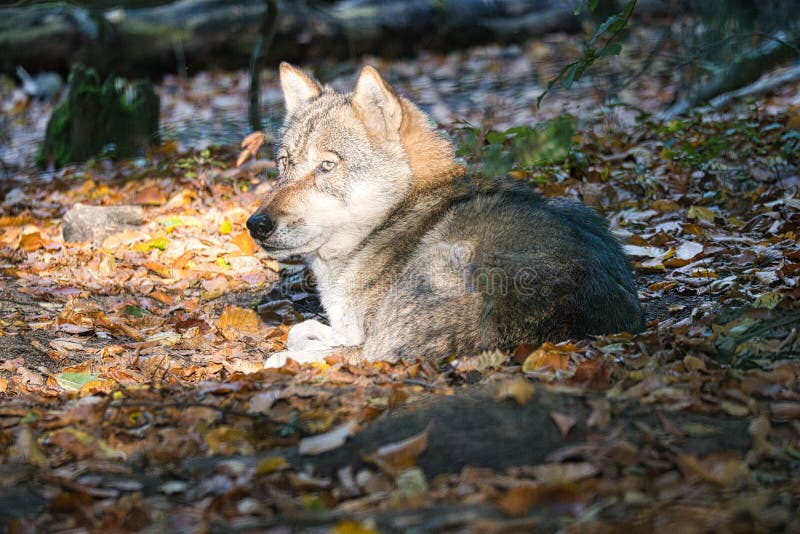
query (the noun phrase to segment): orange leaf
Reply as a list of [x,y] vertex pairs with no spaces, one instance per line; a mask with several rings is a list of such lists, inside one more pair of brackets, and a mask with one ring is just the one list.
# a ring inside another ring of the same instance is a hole
[[44,243],[39,232],[33,232],[21,236],[19,246],[23,251],[27,252],[31,252],[39,249],[43,247]]
[[497,504],[506,514],[513,516],[521,516],[527,514],[538,500],[538,492],[536,486],[532,485],[521,485],[511,489],[498,499]]
[[145,261],[142,265],[150,271],[164,278],[171,278],[171,270],[170,268],[156,262],[149,261]]
[[254,334],[258,332],[261,324],[260,318],[254,310],[241,308],[233,306],[228,306],[223,311],[218,321],[218,326],[221,332],[226,339],[233,340],[237,338],[239,333],[243,333]]
[[244,255],[251,256],[253,255],[256,249],[256,245],[254,241],[248,232],[242,232],[235,235],[231,240],[241,251]]
[[551,352],[544,349],[540,348],[529,355],[523,364],[522,371],[527,372],[532,371],[546,367],[556,370],[563,370],[569,368],[570,358],[569,353],[561,352]]
[[135,194],[132,200],[132,204],[143,205],[161,205],[166,203],[167,199],[163,192],[162,188],[153,185],[148,187],[147,187]]

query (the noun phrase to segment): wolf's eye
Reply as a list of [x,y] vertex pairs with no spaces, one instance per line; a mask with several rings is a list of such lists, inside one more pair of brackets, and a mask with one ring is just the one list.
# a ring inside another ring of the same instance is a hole
[[327,172],[326,173],[331,171],[335,168],[336,164],[335,162],[326,160],[321,163],[319,167],[320,171],[325,172]]

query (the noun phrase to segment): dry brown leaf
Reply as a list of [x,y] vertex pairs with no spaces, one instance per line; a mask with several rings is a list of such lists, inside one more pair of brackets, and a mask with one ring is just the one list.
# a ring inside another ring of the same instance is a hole
[[28,425],[22,425],[17,431],[15,442],[9,449],[9,457],[27,462],[35,465],[46,466],[48,462],[37,441],[36,437],[31,429]]
[[696,476],[706,481],[725,487],[750,478],[750,473],[748,468],[737,453],[716,453],[702,460],[693,455],[681,455],[676,458],[676,462],[685,476]]
[[134,195],[131,201],[132,204],[141,205],[161,205],[167,202],[167,199],[163,192],[163,188],[155,185],[152,185],[140,190]]
[[570,430],[574,427],[577,422],[577,418],[558,412],[551,412],[551,417],[555,424],[561,434],[562,438],[566,438]]
[[550,463],[527,467],[525,470],[533,475],[537,481],[549,486],[574,482],[595,476],[600,470],[589,462],[565,462],[563,463]]
[[504,380],[498,384],[497,391],[495,397],[497,400],[514,399],[518,404],[523,405],[527,403],[532,398],[535,393],[535,389],[529,380],[521,376],[515,376],[515,377]]
[[262,131],[255,131],[245,137],[241,144],[242,149],[237,159],[235,166],[238,167],[245,163],[249,159],[256,156],[258,150],[264,142],[265,137]]
[[379,466],[382,470],[390,474],[394,475],[406,469],[416,466],[419,456],[427,449],[429,429],[427,427],[424,431],[405,440],[385,445],[377,449],[373,454],[366,458]]
[[796,402],[790,402],[773,402],[770,406],[770,410],[772,414],[773,418],[780,420],[787,420],[800,419],[800,403]]
[[455,368],[459,372],[477,371],[481,372],[486,369],[496,367],[502,364],[508,358],[507,354],[499,350],[487,351],[475,356],[459,358],[455,364]]

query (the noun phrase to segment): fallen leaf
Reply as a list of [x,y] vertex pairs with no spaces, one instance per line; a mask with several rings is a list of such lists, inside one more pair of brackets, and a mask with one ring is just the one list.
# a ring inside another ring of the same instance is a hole
[[529,380],[521,376],[518,376],[501,381],[498,385],[495,397],[498,400],[503,400],[511,398],[521,405],[525,404],[534,396],[535,389]]
[[374,523],[365,521],[364,522],[360,522],[353,520],[343,520],[333,526],[331,530],[331,534],[379,534],[379,531],[375,528]]
[[256,245],[254,241],[248,232],[242,232],[235,235],[230,241],[237,246],[243,254],[247,256],[251,256],[255,253],[256,249]]
[[314,436],[304,438],[299,442],[298,449],[299,454],[304,455],[314,455],[336,449],[343,445],[350,434],[354,431],[358,423],[354,420],[350,420],[326,433]]
[[252,157],[256,156],[258,150],[263,143],[265,139],[264,133],[257,130],[246,136],[242,141],[241,146],[243,148],[238,157],[235,166],[239,167]]
[[48,463],[47,459],[39,446],[36,438],[31,428],[27,425],[23,425],[18,428],[15,441],[8,451],[10,458],[18,459],[31,464],[42,466],[46,466]]
[[538,349],[529,355],[525,360],[522,367],[522,372],[528,372],[538,370],[546,367],[555,370],[563,370],[569,368],[570,358],[569,353],[548,351],[544,349]]
[[574,427],[577,422],[577,418],[558,412],[551,412],[551,418],[554,422],[558,429],[561,434],[562,438],[566,438],[570,430]]
[[588,462],[565,462],[561,463],[554,463],[542,464],[525,468],[526,472],[530,472],[538,481],[546,485],[553,485],[574,482],[592,477],[599,473],[599,468]]
[[691,219],[700,219],[705,220],[709,222],[714,222],[716,215],[713,211],[708,208],[701,206],[691,206],[687,213],[687,217]]
[[40,232],[33,232],[31,233],[23,234],[20,239],[19,248],[26,252],[31,252],[39,249],[43,247],[44,245]]
[[56,381],[62,388],[75,391],[79,390],[88,383],[98,380],[99,376],[91,374],[83,373],[64,372],[54,376]]
[[675,257],[681,260],[690,260],[703,252],[704,248],[702,244],[692,241],[686,241],[675,250]]
[[209,430],[204,437],[205,442],[212,454],[222,455],[245,454],[243,455],[253,454],[255,450],[250,440],[250,437],[244,429],[231,426],[221,426]]
[[458,372],[462,372],[477,371],[481,372],[488,368],[492,368],[497,367],[508,359],[508,355],[500,350],[494,350],[492,351],[485,351],[478,355],[474,356],[460,358],[456,361],[454,366]]
[[419,457],[426,449],[428,445],[428,437],[429,429],[426,428],[424,431],[405,440],[385,445],[379,448],[372,454],[366,458],[379,466],[382,470],[391,474],[395,474],[416,465]]
[[539,495],[535,484],[515,486],[503,494],[496,502],[497,506],[510,516],[519,517],[527,514],[536,503]]
[[234,306],[228,306],[223,311],[218,320],[218,326],[223,336],[230,340],[235,340],[240,333],[250,334],[254,334],[258,333],[261,323],[258,315],[253,309],[246,309]]
[[133,196],[132,203],[139,205],[163,205],[167,200],[166,196],[164,195],[163,188],[155,185],[152,185],[140,190]]

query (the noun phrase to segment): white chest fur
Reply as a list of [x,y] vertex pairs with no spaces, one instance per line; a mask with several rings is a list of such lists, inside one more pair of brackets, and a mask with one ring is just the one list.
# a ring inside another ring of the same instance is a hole
[[333,336],[337,345],[354,346],[362,344],[365,336],[363,312],[357,301],[358,292],[358,282],[353,268],[333,266],[318,257],[311,262],[311,267],[317,280],[317,284],[322,304],[330,321]]

